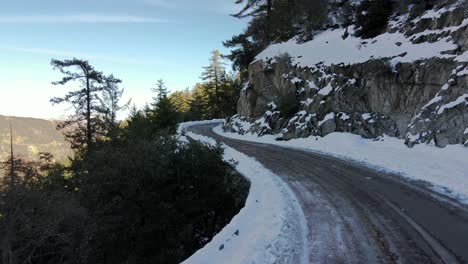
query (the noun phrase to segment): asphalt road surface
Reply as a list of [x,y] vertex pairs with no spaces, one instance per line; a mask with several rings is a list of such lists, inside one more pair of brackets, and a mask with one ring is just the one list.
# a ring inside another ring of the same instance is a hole
[[256,143],[232,139],[220,136],[212,132],[213,125],[201,125],[190,128],[193,132],[214,138],[247,155],[254,158],[283,179],[290,187],[298,198],[306,217],[309,230],[310,259],[311,263],[468,263],[468,208],[447,197],[432,191],[422,184],[411,182],[400,177],[368,168],[351,162],[310,152],[260,143]]

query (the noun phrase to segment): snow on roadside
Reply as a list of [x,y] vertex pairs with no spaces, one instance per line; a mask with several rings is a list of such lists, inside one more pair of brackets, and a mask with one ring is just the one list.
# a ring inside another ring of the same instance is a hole
[[374,141],[349,133],[331,133],[325,137],[293,139],[288,141],[276,141],[274,135],[265,135],[261,137],[250,133],[243,135],[223,131],[220,125],[212,129],[216,133],[226,137],[243,140],[295,148],[334,156],[340,158],[355,161],[370,167],[397,174],[415,180],[420,180],[434,184],[433,189],[457,199],[468,205],[468,148],[458,145],[451,145],[441,148],[430,145],[419,144],[409,149],[400,139],[384,136],[381,141]]
[[[276,175],[262,166],[258,161],[224,145],[225,149],[224,159],[237,161],[236,169],[250,181],[251,185],[245,206],[211,241],[188,259],[182,263],[186,264],[248,263],[255,264],[292,263],[309,263],[307,231],[306,221],[301,207],[293,193],[286,184]],[[187,128],[193,125],[219,123],[221,120],[186,123],[181,124],[178,131],[182,142],[186,141],[188,137],[212,145],[216,143],[214,139],[188,132]]]
[[225,119],[215,119],[211,120],[193,121],[181,123],[178,125],[177,134],[179,135],[183,135],[189,127],[197,125],[210,124],[215,124],[224,123],[225,121]]

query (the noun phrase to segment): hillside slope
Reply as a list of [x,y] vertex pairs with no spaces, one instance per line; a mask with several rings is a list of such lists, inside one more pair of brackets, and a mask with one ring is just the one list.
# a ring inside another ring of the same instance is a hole
[[36,159],[39,152],[50,152],[58,159],[63,159],[72,154],[71,153],[69,144],[65,142],[64,137],[60,132],[56,130],[56,123],[53,121],[32,118],[12,117],[4,116],[0,115],[0,161],[8,158],[10,150],[10,132],[9,130],[10,120],[12,125],[14,138],[13,137],[15,154],[16,154],[28,159]]
[[384,33],[370,39],[363,39],[354,35],[355,29],[353,25],[343,28],[331,28],[317,33],[311,41],[299,43],[294,39],[286,42],[271,45],[259,55],[249,68],[249,81],[241,92],[241,97],[238,103],[238,115],[231,118],[225,126],[225,130],[242,134],[250,132],[260,135],[273,134],[283,140],[313,136],[325,136],[334,132],[349,132],[368,138],[379,138],[385,134],[403,139],[408,146],[420,143],[430,143],[440,147],[450,144],[468,144],[468,22],[466,7],[462,0],[452,4],[440,5],[415,18],[407,14],[396,13],[392,15]]

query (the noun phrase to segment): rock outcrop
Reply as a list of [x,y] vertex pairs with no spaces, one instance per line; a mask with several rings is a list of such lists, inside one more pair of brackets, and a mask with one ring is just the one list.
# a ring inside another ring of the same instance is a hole
[[441,147],[451,144],[464,144],[468,147],[468,65],[467,61],[468,39],[468,25],[463,6],[441,10],[417,19],[395,20],[389,27],[388,32],[402,32],[413,44],[430,43],[445,38],[456,44],[456,48],[449,50],[438,56],[407,62],[395,62],[395,57],[405,57],[406,54],[369,60],[361,63],[320,64],[301,66],[294,62],[294,58],[284,55],[273,58],[257,60],[249,66],[249,81],[242,90],[238,105],[238,114],[227,121],[225,129],[237,133],[277,134],[279,140],[312,136],[324,136],[333,132],[347,132],[357,134],[367,138],[378,138],[384,134],[405,139],[406,144],[411,147],[419,143],[431,143]]

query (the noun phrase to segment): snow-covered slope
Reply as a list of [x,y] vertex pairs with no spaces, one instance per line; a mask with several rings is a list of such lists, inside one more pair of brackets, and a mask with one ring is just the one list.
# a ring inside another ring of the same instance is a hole
[[[420,17],[416,19],[411,19],[408,14],[393,17],[389,24],[387,32],[371,39],[362,39],[354,35],[354,25],[348,28],[330,29],[316,34],[313,40],[303,43],[298,43],[295,38],[283,43],[273,44],[258,55],[256,59],[265,61],[283,54],[289,54],[292,59],[292,64],[302,67],[312,67],[320,62],[327,65],[336,64],[351,64],[362,63],[372,59],[389,58],[393,64],[400,62],[408,62],[435,57],[444,58],[453,58],[459,61],[466,61],[468,53],[458,54],[446,54],[458,48],[457,38],[452,33],[462,30],[468,25],[468,18],[464,18],[460,23],[453,21],[457,25],[444,27],[434,26],[423,29],[417,30],[418,24],[422,24],[428,21],[434,21],[434,25],[456,10],[462,9],[460,1],[454,5],[436,10],[428,10]],[[421,41],[429,37],[433,38],[429,41]],[[414,25],[409,30],[408,25]]]
[[[274,44],[270,46],[256,57],[259,60],[268,60],[276,57],[282,54],[290,54],[293,64],[303,67],[310,67],[322,62],[327,65],[336,64],[353,64],[366,62],[371,59],[390,58],[392,63],[405,62],[412,62],[416,60],[435,57],[446,58],[454,58],[458,55],[442,54],[444,52],[456,49],[458,47],[450,37],[444,37],[434,42],[412,43],[411,39],[416,36],[406,36],[401,32],[385,33],[369,40],[365,40],[352,36],[354,30],[350,30],[351,34],[347,38],[343,39],[346,29],[330,29],[316,35],[312,41],[303,43],[299,43],[294,39],[284,43]],[[445,29],[420,33],[418,36],[446,32],[452,32],[468,25],[468,19],[465,19],[461,25]],[[464,60],[466,56],[460,56],[457,60]],[[398,17],[402,19],[405,17]]]

